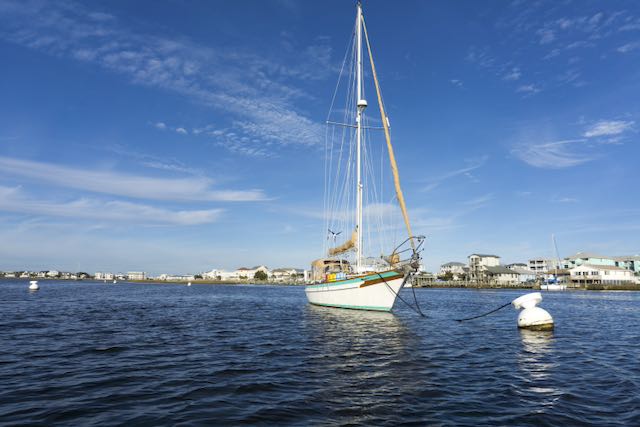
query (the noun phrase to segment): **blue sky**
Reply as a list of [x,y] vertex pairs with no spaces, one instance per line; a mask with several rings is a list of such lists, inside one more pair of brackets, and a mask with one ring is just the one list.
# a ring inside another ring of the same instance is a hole
[[[349,1],[151,1],[0,1],[0,269],[131,270],[178,273],[254,265],[306,267],[310,260],[321,255],[324,122],[353,23],[356,4]],[[390,118],[406,197],[415,231],[428,236],[424,265],[433,270],[446,261],[465,261],[470,252],[498,253],[505,263],[552,255],[550,235],[555,232],[561,256],[582,250],[618,255],[640,252],[640,210],[638,160],[640,152],[640,5],[634,1],[512,1],[406,1],[400,4],[373,0],[365,1],[365,13]]]

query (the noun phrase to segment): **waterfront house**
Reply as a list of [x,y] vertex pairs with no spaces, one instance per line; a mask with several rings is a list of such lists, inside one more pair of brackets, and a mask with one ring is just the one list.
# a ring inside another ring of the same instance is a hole
[[221,280],[222,278],[222,272],[223,271],[215,269],[210,270],[210,271],[202,273],[201,276],[206,280]]
[[[299,270],[294,268],[278,268],[271,271],[271,279],[277,282],[294,281],[298,278]],[[304,274],[303,270],[300,271]]]
[[615,266],[623,268],[629,270],[633,271],[635,273],[640,273],[640,255],[635,255],[633,256],[625,256],[613,257],[615,262]]
[[128,280],[145,280],[146,278],[146,272],[128,272],[127,275],[126,274]]
[[485,266],[483,270],[483,274],[487,281],[491,283],[500,284],[511,284],[520,283],[520,274],[506,267],[497,265],[499,266]]
[[253,279],[256,273],[259,271],[263,272],[269,276],[270,272],[268,268],[263,265],[250,268],[243,267],[239,268],[235,271],[237,279]]
[[630,284],[636,282],[633,272],[620,267],[605,265],[597,265],[583,264],[573,268],[570,271],[571,281],[573,285],[578,285],[600,284],[604,285],[609,284]]
[[574,255],[563,259],[563,267],[569,269],[586,264],[592,265],[593,266],[597,265],[606,266],[616,266],[616,260],[614,260],[614,257],[610,257],[593,253],[585,252],[579,252]]
[[455,281],[460,277],[465,274],[465,270],[466,264],[459,262],[448,262],[441,265],[440,268],[440,275],[452,274]]
[[543,258],[537,258],[528,260],[528,268],[536,273],[545,273],[552,269],[556,269],[558,265],[558,260],[555,260]]
[[470,278],[477,281],[486,279],[484,272],[485,272],[487,267],[496,267],[500,265],[500,257],[496,255],[484,254],[472,254],[468,256],[469,262],[469,268]]

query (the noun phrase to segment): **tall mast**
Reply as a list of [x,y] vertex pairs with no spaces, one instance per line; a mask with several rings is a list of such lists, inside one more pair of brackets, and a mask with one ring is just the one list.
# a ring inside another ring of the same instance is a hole
[[357,101],[356,132],[356,177],[357,181],[356,220],[357,238],[355,256],[356,254],[356,272],[362,271],[362,241],[363,229],[362,225],[363,215],[363,200],[362,196],[363,188],[361,174],[361,156],[362,134],[362,115],[367,105],[366,100],[362,99],[362,8],[361,1],[358,0],[357,5],[356,32],[356,91]]

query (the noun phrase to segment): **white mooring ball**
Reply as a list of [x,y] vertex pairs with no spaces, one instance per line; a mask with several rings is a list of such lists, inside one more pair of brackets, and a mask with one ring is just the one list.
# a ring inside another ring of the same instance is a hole
[[536,305],[542,301],[542,295],[538,292],[526,294],[511,302],[515,309],[522,309],[522,312],[519,314],[517,322],[519,328],[538,330],[550,330],[554,328],[554,324],[552,316],[545,310]]
[[35,291],[39,290],[39,286],[37,281],[30,281],[30,284],[28,289],[31,291]]

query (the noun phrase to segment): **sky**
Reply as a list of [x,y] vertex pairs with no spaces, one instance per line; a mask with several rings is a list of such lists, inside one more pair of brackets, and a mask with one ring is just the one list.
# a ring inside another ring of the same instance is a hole
[[[0,269],[185,273],[259,265],[305,268],[321,254],[324,235],[322,220],[325,120],[354,21],[355,1],[342,0],[315,2],[286,0],[202,1],[152,1],[98,0],[93,2],[0,0]],[[404,190],[414,231],[427,236],[423,263],[432,272],[448,260],[465,262],[470,253],[500,254],[503,264],[553,256],[551,234],[555,234],[561,257],[583,250],[611,255],[640,254],[640,4],[635,1],[364,1],[364,12],[389,115]]]

